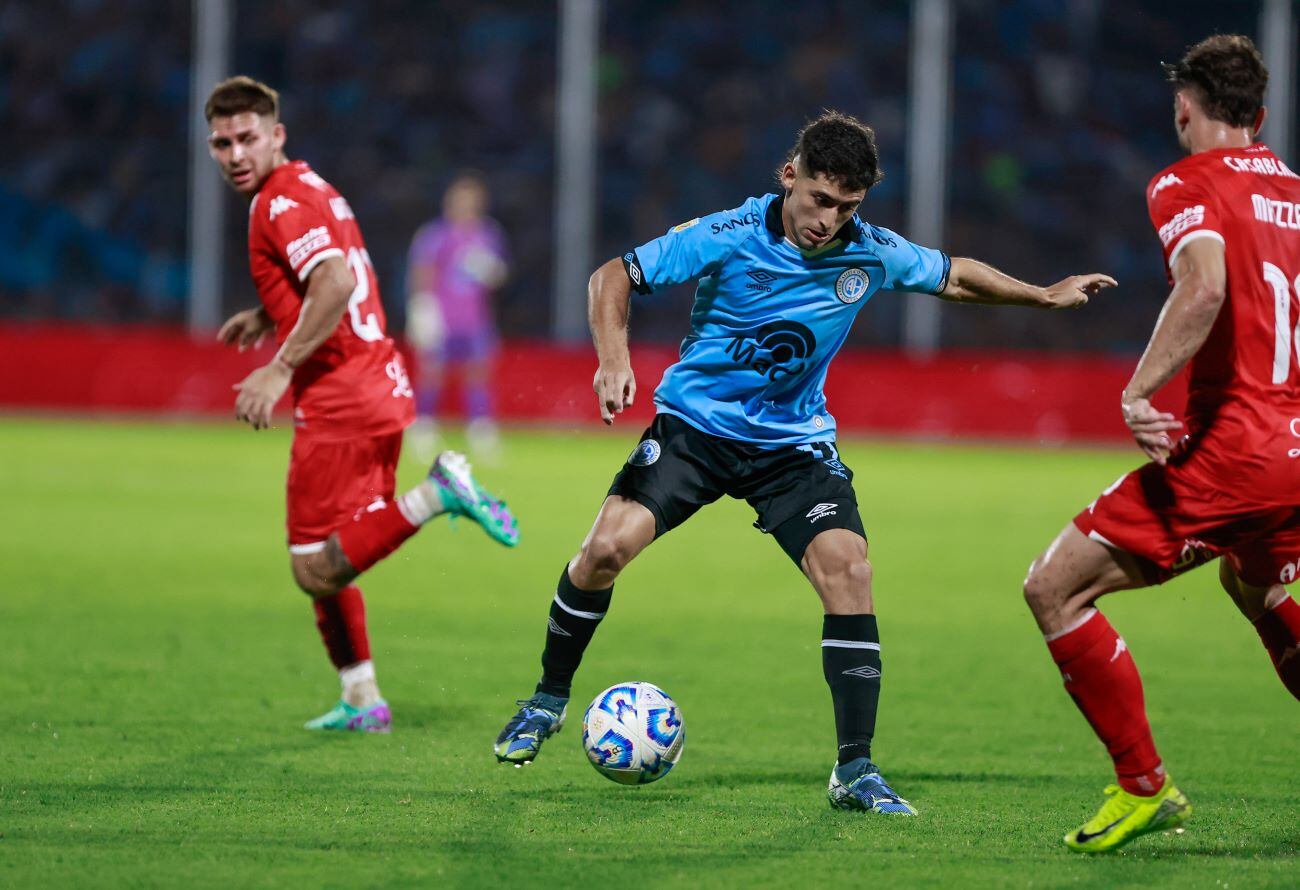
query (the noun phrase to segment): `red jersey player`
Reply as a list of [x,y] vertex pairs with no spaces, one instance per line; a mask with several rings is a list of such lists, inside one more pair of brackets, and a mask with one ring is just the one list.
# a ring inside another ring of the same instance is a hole
[[[1121,403],[1126,423],[1151,462],[1121,478],[1075,518],[1030,568],[1024,592],[1069,692],[1113,758],[1119,781],[1096,816],[1064,839],[1070,848],[1085,852],[1109,851],[1142,834],[1177,826],[1191,813],[1190,804],[1167,777],[1148,726],[1139,674],[1124,642],[1092,603],[1111,591],[1156,584],[1217,557],[1222,585],[1257,629],[1286,687],[1300,699],[1300,607],[1284,590],[1300,566],[1300,282],[1300,179],[1255,136],[1263,122],[1267,73],[1257,49],[1246,36],[1216,35],[1192,47],[1178,64],[1165,66],[1176,89],[1174,120],[1180,143],[1190,155],[1152,178],[1147,194],[1151,218],[1162,242],[1173,288]],[[1157,391],[1190,361],[1190,384],[1185,433],[1174,440],[1183,423],[1150,403]]]
[[278,93],[269,87],[244,76],[219,83],[206,103],[210,153],[232,188],[249,199],[249,264],[262,306],[235,314],[220,328],[219,339],[242,349],[273,333],[280,347],[272,360],[237,384],[236,417],[258,430],[269,426],[274,404],[292,389],[295,425],[288,477],[287,524],[292,573],[299,587],[313,598],[318,628],[344,688],[339,704],[306,728],[388,731],[392,715],[377,686],[367,636],[362,595],[352,580],[398,547],[432,517],[445,513],[471,517],[498,541],[513,547],[519,539],[516,522],[503,503],[477,486],[463,457],[450,451],[439,455],[425,481],[394,499],[395,477],[403,430],[413,419],[412,391],[402,359],[387,335],[377,280],[358,225],[346,200],[304,162],[288,160],[284,152],[286,130],[278,120]]

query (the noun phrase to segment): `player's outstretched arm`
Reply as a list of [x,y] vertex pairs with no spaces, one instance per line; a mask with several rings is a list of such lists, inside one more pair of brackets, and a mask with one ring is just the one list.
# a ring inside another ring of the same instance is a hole
[[588,320],[599,363],[593,383],[602,420],[607,425],[612,424],[616,414],[633,405],[636,389],[635,377],[631,369],[628,342],[628,319],[630,303],[631,283],[620,259],[612,259],[598,268],[589,281]]
[[1183,426],[1172,414],[1159,412],[1150,402],[1155,393],[1177,373],[1203,345],[1209,334],[1226,298],[1226,270],[1224,244],[1216,238],[1199,238],[1187,242],[1178,252],[1171,268],[1174,286],[1160,314],[1150,340],[1122,397],[1121,405],[1125,420],[1140,448],[1156,462],[1163,464],[1172,446],[1168,433]]
[[269,427],[273,408],[288,388],[293,372],[326,340],[339,324],[357,281],[342,257],[332,257],[319,263],[309,274],[306,292],[297,322],[270,363],[254,371],[233,388],[239,392],[236,401],[236,419],[248,422],[255,430]]
[[1046,308],[1075,308],[1086,303],[1089,297],[1105,287],[1116,286],[1117,282],[1109,276],[1097,273],[1070,277],[1048,287],[1038,287],[1011,277],[984,263],[968,258],[956,257],[952,259],[947,284],[937,295],[948,301],[992,305],[1016,305]]

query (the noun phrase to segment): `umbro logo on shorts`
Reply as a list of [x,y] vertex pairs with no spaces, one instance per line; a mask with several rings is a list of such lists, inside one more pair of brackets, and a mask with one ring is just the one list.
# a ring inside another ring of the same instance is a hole
[[838,505],[834,503],[819,503],[812,508],[806,515],[812,524],[824,517],[836,515]]

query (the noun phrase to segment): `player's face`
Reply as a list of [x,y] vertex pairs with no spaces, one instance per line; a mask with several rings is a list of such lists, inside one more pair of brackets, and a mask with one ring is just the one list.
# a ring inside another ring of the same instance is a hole
[[487,211],[487,192],[477,180],[464,179],[456,182],[447,191],[444,204],[444,211],[447,217],[455,221],[472,221],[481,218]]
[[866,194],[866,190],[850,190],[821,173],[810,176],[798,169],[797,165],[789,162],[782,172],[781,180],[786,192],[782,213],[786,236],[802,250],[813,250],[826,244],[856,211]]
[[269,117],[252,112],[242,112],[234,115],[214,117],[210,124],[211,130],[208,140],[210,155],[218,164],[225,179],[239,193],[249,195],[256,193],[265,179],[276,168],[285,140],[284,125]]

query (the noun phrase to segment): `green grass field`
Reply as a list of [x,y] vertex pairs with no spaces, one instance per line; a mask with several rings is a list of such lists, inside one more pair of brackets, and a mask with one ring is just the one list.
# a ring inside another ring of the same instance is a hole
[[495,734],[536,678],[546,610],[562,565],[583,537],[610,478],[635,443],[636,427],[610,435],[520,431],[508,436],[505,463],[481,473],[523,516],[522,546],[507,553],[469,525],[433,524],[363,580],[380,680],[398,721],[391,737],[321,737],[298,729],[338,696],[306,599],[291,586],[282,538],[282,488],[289,436],[220,425],[168,425],[8,419],[0,422],[0,564],[0,886],[565,886],[639,881],[719,886],[1296,886],[1300,881],[1300,709],[1277,680],[1255,635],[1204,570],[1157,590],[1117,595],[1106,608],[1143,668],[1157,743],[1197,811],[1184,834],[1146,837],[1115,858],[1083,859],[1065,850],[1059,837],[1099,806],[1110,763],[1067,698],[1018,592],[1026,564],[1071,515],[1138,458],[1135,451],[1047,451],[845,442],[871,541],[886,674],[876,757],[922,816],[910,821],[832,812],[824,799],[835,739],[819,655],[820,611],[814,594],[741,503],[720,502],[653,546],[620,580],[612,609],[576,680],[575,709],[611,682],[645,678],[666,687],[683,708],[689,739],[679,767],[655,787],[619,788],[586,765],[575,720],[527,769],[498,767],[489,750]]

